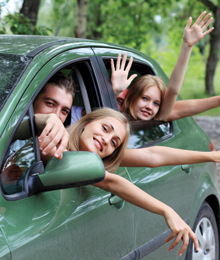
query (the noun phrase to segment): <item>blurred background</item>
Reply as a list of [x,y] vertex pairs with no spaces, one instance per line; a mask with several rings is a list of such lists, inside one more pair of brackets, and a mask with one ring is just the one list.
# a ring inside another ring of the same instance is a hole
[[[202,11],[206,11],[212,13],[214,20],[210,25],[215,27],[214,31],[209,35],[203,38],[193,49],[184,82],[180,94],[183,99],[200,98],[216,95],[220,95],[220,66],[218,62],[219,56],[220,34],[220,0],[183,0],[179,1],[171,0],[110,0],[106,1],[102,0],[0,0],[0,34],[25,34],[44,35],[55,36],[62,18],[58,36],[62,36],[91,39],[116,43],[132,47],[141,51],[155,59],[161,66],[169,78],[176,61],[181,47],[183,31],[190,15],[193,19],[193,23]],[[220,107],[202,114],[216,116],[220,115]]]

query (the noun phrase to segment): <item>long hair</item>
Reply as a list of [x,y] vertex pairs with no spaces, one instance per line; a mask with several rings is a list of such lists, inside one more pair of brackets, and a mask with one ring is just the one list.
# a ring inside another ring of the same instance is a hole
[[[128,94],[125,99],[123,105],[120,111],[127,115],[130,119],[131,120],[137,120],[137,119],[134,113],[134,106],[135,102],[139,99],[148,88],[156,85],[161,92],[161,100],[160,107],[161,107],[166,89],[166,85],[165,84],[161,78],[157,76],[148,74],[148,75],[141,76],[141,77],[136,80],[135,81],[129,89]],[[158,112],[158,114],[160,110],[159,108]]]
[[88,114],[83,117],[70,128],[69,137],[68,150],[73,151],[79,151],[80,149],[80,137],[82,133],[85,126],[91,122],[106,117],[111,117],[115,118],[121,122],[125,125],[126,133],[124,141],[120,144],[120,146],[116,148],[114,152],[108,156],[102,159],[106,170],[111,172],[115,172],[119,166],[121,162],[125,149],[126,149],[130,133],[130,127],[127,118],[121,113],[112,109],[108,108],[101,108],[103,109],[98,109]]

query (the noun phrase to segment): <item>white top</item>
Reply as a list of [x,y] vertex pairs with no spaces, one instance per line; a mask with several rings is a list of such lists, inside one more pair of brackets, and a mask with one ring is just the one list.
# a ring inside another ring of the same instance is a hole
[[81,112],[82,112],[83,107],[76,106],[72,106],[71,111],[71,125],[78,121],[78,120],[82,118]]

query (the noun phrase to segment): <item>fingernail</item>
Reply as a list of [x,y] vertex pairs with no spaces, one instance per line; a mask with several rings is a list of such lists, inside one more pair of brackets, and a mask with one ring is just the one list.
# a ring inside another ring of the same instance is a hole
[[39,140],[39,142],[42,142],[42,140]]
[[43,147],[40,147],[41,152],[43,149]]
[[54,157],[58,157],[60,156],[56,153],[55,155],[54,153]]
[[179,256],[182,256],[182,253],[179,253]]
[[43,151],[42,154],[45,155],[47,154],[46,151]]

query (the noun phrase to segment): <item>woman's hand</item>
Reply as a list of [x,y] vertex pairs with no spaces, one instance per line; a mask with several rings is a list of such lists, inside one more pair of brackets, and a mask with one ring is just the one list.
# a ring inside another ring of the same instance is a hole
[[116,97],[122,92],[130,85],[132,81],[137,75],[138,74],[135,74],[131,75],[128,79],[128,75],[131,67],[132,66],[133,58],[131,57],[128,64],[127,65],[125,69],[125,67],[127,56],[127,55],[125,52],[121,63],[121,54],[119,54],[117,59],[116,66],[116,70],[115,68],[113,59],[111,59],[111,68],[112,72],[111,81]]
[[190,47],[191,47],[206,35],[210,33],[214,28],[215,27],[213,27],[208,30],[204,32],[212,21],[213,20],[212,16],[210,19],[211,14],[210,13],[208,14],[204,17],[204,16],[206,13],[206,11],[205,11],[201,13],[201,14],[197,19],[195,23],[193,24],[191,28],[190,27],[190,26],[192,22],[192,17],[190,17],[186,26],[184,30],[183,37],[183,42],[185,42],[189,48]]
[[41,152],[43,156],[48,155],[50,152],[51,157],[53,156],[59,159],[62,159],[62,155],[67,146],[69,137],[69,135],[60,119],[54,114],[49,114],[43,115],[39,114],[35,114],[35,119],[37,126],[39,121],[42,121],[42,117],[44,117],[45,126],[43,130],[38,138]]
[[186,249],[189,243],[189,237],[192,239],[195,246],[196,251],[199,251],[199,245],[198,240],[195,234],[191,229],[179,216],[174,210],[170,208],[171,209],[167,211],[164,216],[165,219],[167,224],[171,230],[171,234],[166,238],[165,243],[169,242],[171,240],[175,237],[174,241],[169,248],[169,251],[171,251],[182,239],[183,243],[183,244],[180,250],[179,251],[178,255],[181,256]]

